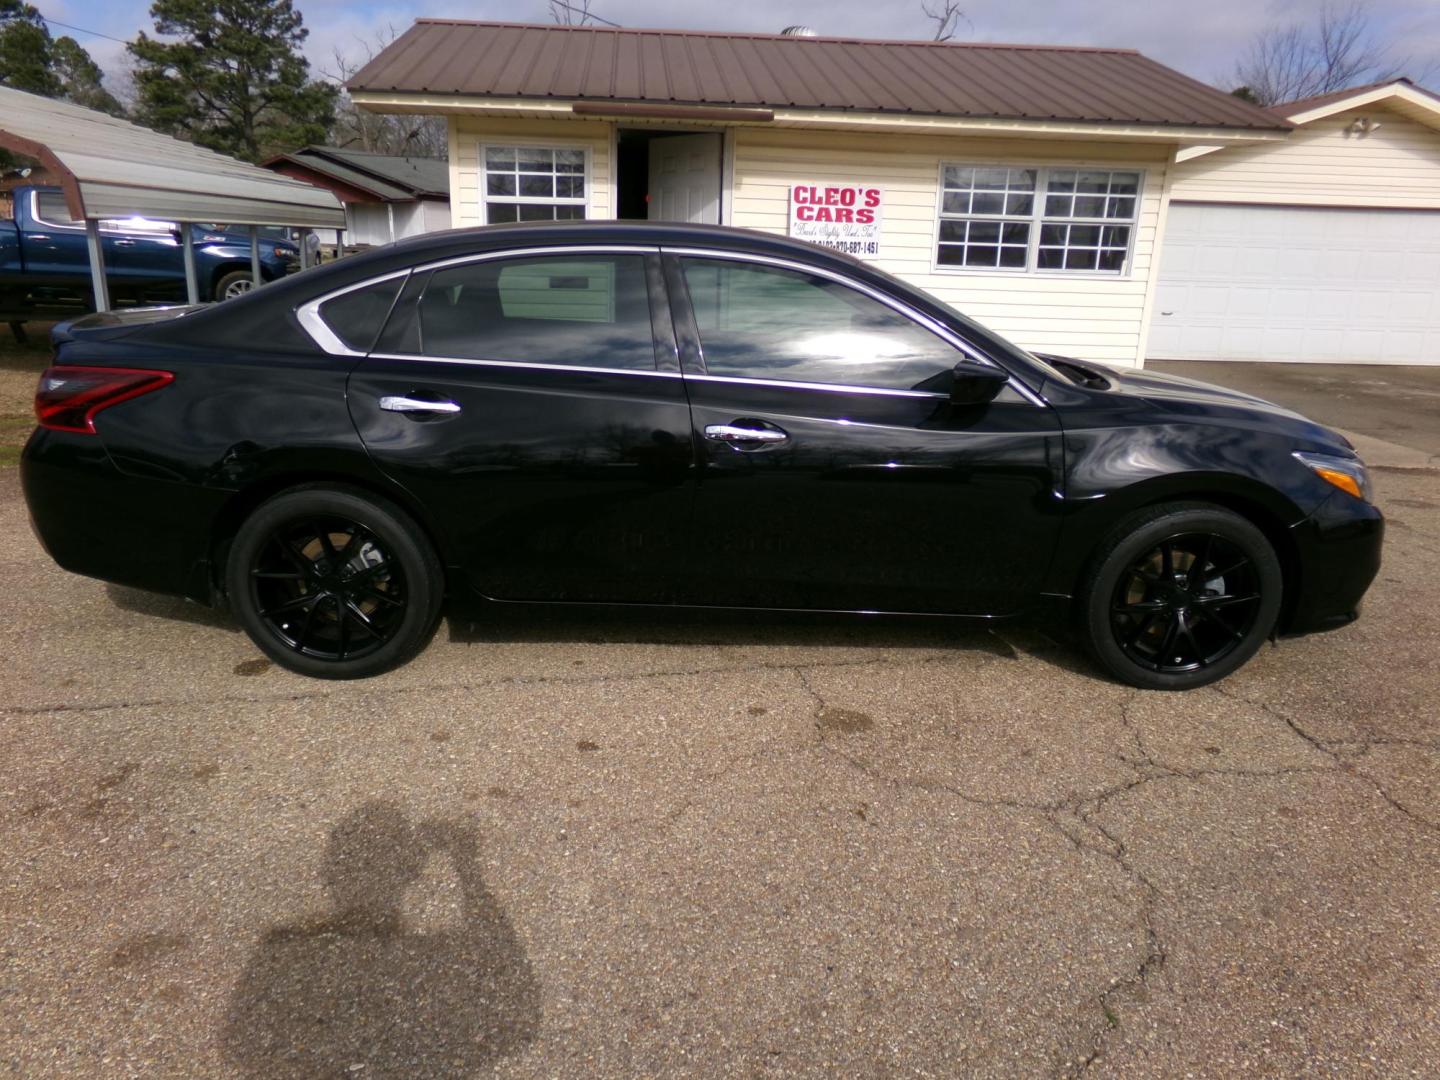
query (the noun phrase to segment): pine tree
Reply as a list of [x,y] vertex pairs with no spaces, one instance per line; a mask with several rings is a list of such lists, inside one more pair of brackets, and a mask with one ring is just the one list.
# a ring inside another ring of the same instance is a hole
[[121,105],[103,86],[101,70],[83,48],[71,37],[52,38],[39,10],[22,0],[0,0],[0,84],[44,96],[68,100],[84,106],[119,115],[123,112]]
[[154,128],[243,159],[257,161],[274,152],[323,141],[333,121],[336,91],[332,85],[309,78],[309,66],[299,50],[308,34],[290,0],[155,0],[150,10],[157,34],[179,40],[161,41],[142,33],[128,48],[135,59],[136,119]]

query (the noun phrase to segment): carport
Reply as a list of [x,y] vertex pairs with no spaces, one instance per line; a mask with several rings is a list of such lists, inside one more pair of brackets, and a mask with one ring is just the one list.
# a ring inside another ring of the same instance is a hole
[[39,161],[59,179],[71,217],[85,223],[93,288],[98,311],[110,310],[100,233],[101,220],[141,217],[175,222],[180,233],[189,303],[200,302],[191,224],[210,222],[249,226],[252,274],[256,285],[260,285],[259,226],[345,229],[344,209],[333,193],[87,108],[0,86],[0,147]]

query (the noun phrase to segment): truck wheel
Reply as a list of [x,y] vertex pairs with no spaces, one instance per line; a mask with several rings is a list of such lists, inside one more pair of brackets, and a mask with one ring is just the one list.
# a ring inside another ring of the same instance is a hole
[[249,270],[235,270],[223,274],[217,281],[215,287],[215,298],[222,301],[235,298],[253,290],[254,286],[252,276]]

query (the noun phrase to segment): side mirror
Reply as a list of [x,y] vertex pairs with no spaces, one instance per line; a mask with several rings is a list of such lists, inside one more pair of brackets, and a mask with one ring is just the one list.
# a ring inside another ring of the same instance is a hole
[[953,405],[972,406],[984,404],[993,400],[1008,382],[1008,374],[1000,369],[962,360],[954,366],[950,397]]

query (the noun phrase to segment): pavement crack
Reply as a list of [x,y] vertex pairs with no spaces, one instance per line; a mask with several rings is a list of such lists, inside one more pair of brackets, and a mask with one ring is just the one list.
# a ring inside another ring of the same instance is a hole
[[[15,717],[89,713],[138,709],[173,708],[227,704],[279,704],[349,696],[388,697],[472,691],[511,686],[581,686],[722,674],[757,674],[799,669],[796,664],[775,662],[734,665],[700,666],[637,672],[624,672],[589,675],[523,675],[482,678],[424,685],[402,684],[394,687],[358,686],[353,689],[328,685],[317,690],[274,695],[252,694],[189,698],[159,698],[79,704],[28,706],[0,705],[0,712]],[[824,661],[804,664],[808,670],[837,669],[858,669],[894,664],[891,658]],[[963,654],[919,657],[905,662],[909,664],[942,665],[959,665],[964,663]]]
[[1339,748],[1360,746],[1363,752],[1376,745],[1383,745],[1384,740],[1377,737],[1346,740],[1325,740],[1306,729],[1301,722],[1286,712],[1266,702],[1245,697],[1213,685],[1212,690],[1223,697],[1252,706],[1283,722],[1296,736],[1335,762],[1335,770],[1349,776],[1357,777],[1369,784],[1378,795],[1396,811],[1418,826],[1428,831],[1440,834],[1440,824],[1416,813],[1391,794],[1380,780],[1358,768],[1354,762],[1341,754]]

